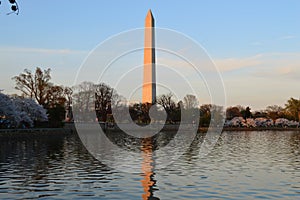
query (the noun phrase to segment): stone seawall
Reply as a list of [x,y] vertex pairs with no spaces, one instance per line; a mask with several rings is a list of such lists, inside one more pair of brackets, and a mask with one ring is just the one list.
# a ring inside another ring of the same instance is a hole
[[61,135],[65,135],[72,134],[76,133],[76,130],[74,124],[67,124],[62,128],[38,128],[20,129],[0,129],[0,136],[25,136],[32,135],[30,136],[41,135],[57,135],[57,134]]
[[[0,129],[0,137],[5,136],[22,136],[47,135],[53,135],[51,134],[57,135],[57,134],[61,135],[76,134],[76,129],[74,123],[66,123],[63,128],[42,128],[20,129]],[[300,131],[300,128],[291,128],[271,127],[265,127],[267,128],[261,127],[252,128],[236,127],[226,127],[222,129],[225,131],[262,131],[270,130],[279,131]],[[173,125],[169,124],[171,125],[165,125],[163,129],[163,131],[177,131],[179,126],[180,125]],[[121,130],[116,126],[115,126],[111,128],[106,128],[106,126],[100,125],[103,126],[102,128],[106,129],[111,132],[117,132]],[[203,133],[207,132],[208,128],[206,127],[200,127],[197,131]]]
[[300,131],[300,128],[292,127],[225,127],[224,126],[223,131],[270,131],[268,130],[275,131]]

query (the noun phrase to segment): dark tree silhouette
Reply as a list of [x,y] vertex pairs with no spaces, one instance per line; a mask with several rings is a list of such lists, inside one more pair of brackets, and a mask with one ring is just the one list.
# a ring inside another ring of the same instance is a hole
[[104,83],[102,83],[94,85],[95,89],[95,108],[97,117],[99,121],[101,121],[106,122],[108,113],[109,114],[111,114],[111,107],[114,96],[115,95],[117,95],[113,88],[112,88],[108,85]]
[[47,101],[47,94],[51,86],[50,80],[51,78],[50,72],[50,68],[43,70],[41,68],[37,67],[34,73],[27,69],[24,70],[24,72],[12,78],[16,83],[15,89],[21,91],[23,96],[35,99],[39,104],[45,106]]
[[54,107],[57,105],[62,105],[63,107],[66,102],[66,96],[70,89],[66,89],[62,86],[54,85],[51,81],[50,83],[51,77],[50,72],[51,72],[50,68],[43,70],[41,68],[37,67],[34,73],[27,69],[24,70],[24,72],[12,78],[16,83],[15,89],[16,89],[22,92],[22,96],[27,97],[34,99],[41,105],[46,109]]
[[299,100],[291,97],[287,102],[285,105],[285,109],[289,115],[290,115],[292,119],[296,121],[300,121],[300,98]]
[[200,120],[199,125],[203,127],[204,125],[204,127],[208,127],[210,123],[211,119],[211,111],[212,105],[210,104],[203,104],[205,105],[201,105],[200,108]]
[[161,105],[165,110],[167,114],[167,121],[172,121],[172,115],[176,107],[176,105],[172,98],[173,96],[173,94],[171,93],[167,94],[164,94],[158,97],[157,99],[157,103]]
[[226,110],[226,119],[229,120],[233,119],[235,117],[239,117],[241,116],[240,109],[236,106],[232,107],[228,107]]
[[62,121],[65,117],[65,111],[66,103],[70,102],[71,88],[65,88],[62,86],[54,85],[51,81],[50,68],[43,70],[41,68],[37,67],[34,73],[27,69],[24,70],[24,72],[12,78],[16,83],[16,89],[22,92],[22,96],[32,98],[30,99],[35,99],[37,103],[43,106],[48,111],[49,117],[49,121],[51,124],[51,126],[60,126]]
[[281,106],[275,105],[270,105],[269,107],[268,105],[265,111],[267,113],[267,117],[271,118],[273,121],[277,119],[278,118],[282,118],[286,117],[284,115],[284,110]]
[[244,113],[244,119],[251,118],[252,116],[252,114],[250,110],[252,109],[250,107],[246,107],[246,109]]
[[[9,4],[10,2],[11,8],[11,12],[7,13],[7,15],[14,13],[17,15],[19,14],[19,8],[18,4],[16,0],[8,0]],[[0,6],[2,3],[2,1],[0,1]]]

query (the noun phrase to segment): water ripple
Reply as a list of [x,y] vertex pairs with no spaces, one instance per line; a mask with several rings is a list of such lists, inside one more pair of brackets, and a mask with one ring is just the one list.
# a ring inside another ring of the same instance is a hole
[[[202,143],[196,142],[192,144],[190,150],[183,155],[180,159],[164,169],[157,170],[153,169],[150,174],[142,170],[132,174],[120,172],[110,168],[91,156],[82,145],[76,135],[66,136],[35,138],[0,138],[0,199],[34,199],[38,198],[53,199],[140,199],[144,198],[153,199],[262,199],[300,199],[300,132],[287,132],[264,131],[262,132],[226,132],[222,134],[220,139],[215,147],[207,157],[201,158],[197,155]],[[146,158],[152,162],[151,157]]]

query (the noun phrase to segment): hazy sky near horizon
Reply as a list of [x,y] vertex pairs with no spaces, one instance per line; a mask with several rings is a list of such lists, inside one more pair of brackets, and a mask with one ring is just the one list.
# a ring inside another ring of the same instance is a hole
[[299,24],[300,14],[300,1],[295,0],[279,1],[260,1],[256,0],[247,2],[234,0],[224,1],[196,1],[176,1],[172,0],[156,1],[115,1],[99,1],[93,0],[85,3],[77,1],[43,1],[33,0],[29,1],[19,0],[20,15],[5,15],[10,11],[8,1],[2,1],[0,8],[0,70],[0,89],[4,89],[4,93],[12,94],[17,92],[14,88],[14,83],[10,78],[20,73],[26,68],[33,70],[38,66],[52,69],[52,79],[54,83],[71,86],[74,82],[75,76],[81,64],[92,49],[111,36],[135,28],[142,28],[147,11],[151,9],[153,13],[157,27],[172,29],[187,35],[200,44],[207,52],[219,69],[224,82],[228,106],[239,105],[249,106],[254,110],[262,109],[269,105],[277,104],[282,106],[290,97],[299,98],[300,62],[300,28]]

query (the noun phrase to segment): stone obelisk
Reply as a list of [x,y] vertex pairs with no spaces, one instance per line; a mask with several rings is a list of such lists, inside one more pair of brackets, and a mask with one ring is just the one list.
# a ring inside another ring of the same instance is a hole
[[154,104],[156,101],[156,85],[155,54],[155,30],[154,19],[151,10],[149,10],[146,17],[145,22],[145,29],[144,50],[144,69],[142,95],[142,103],[149,103]]

